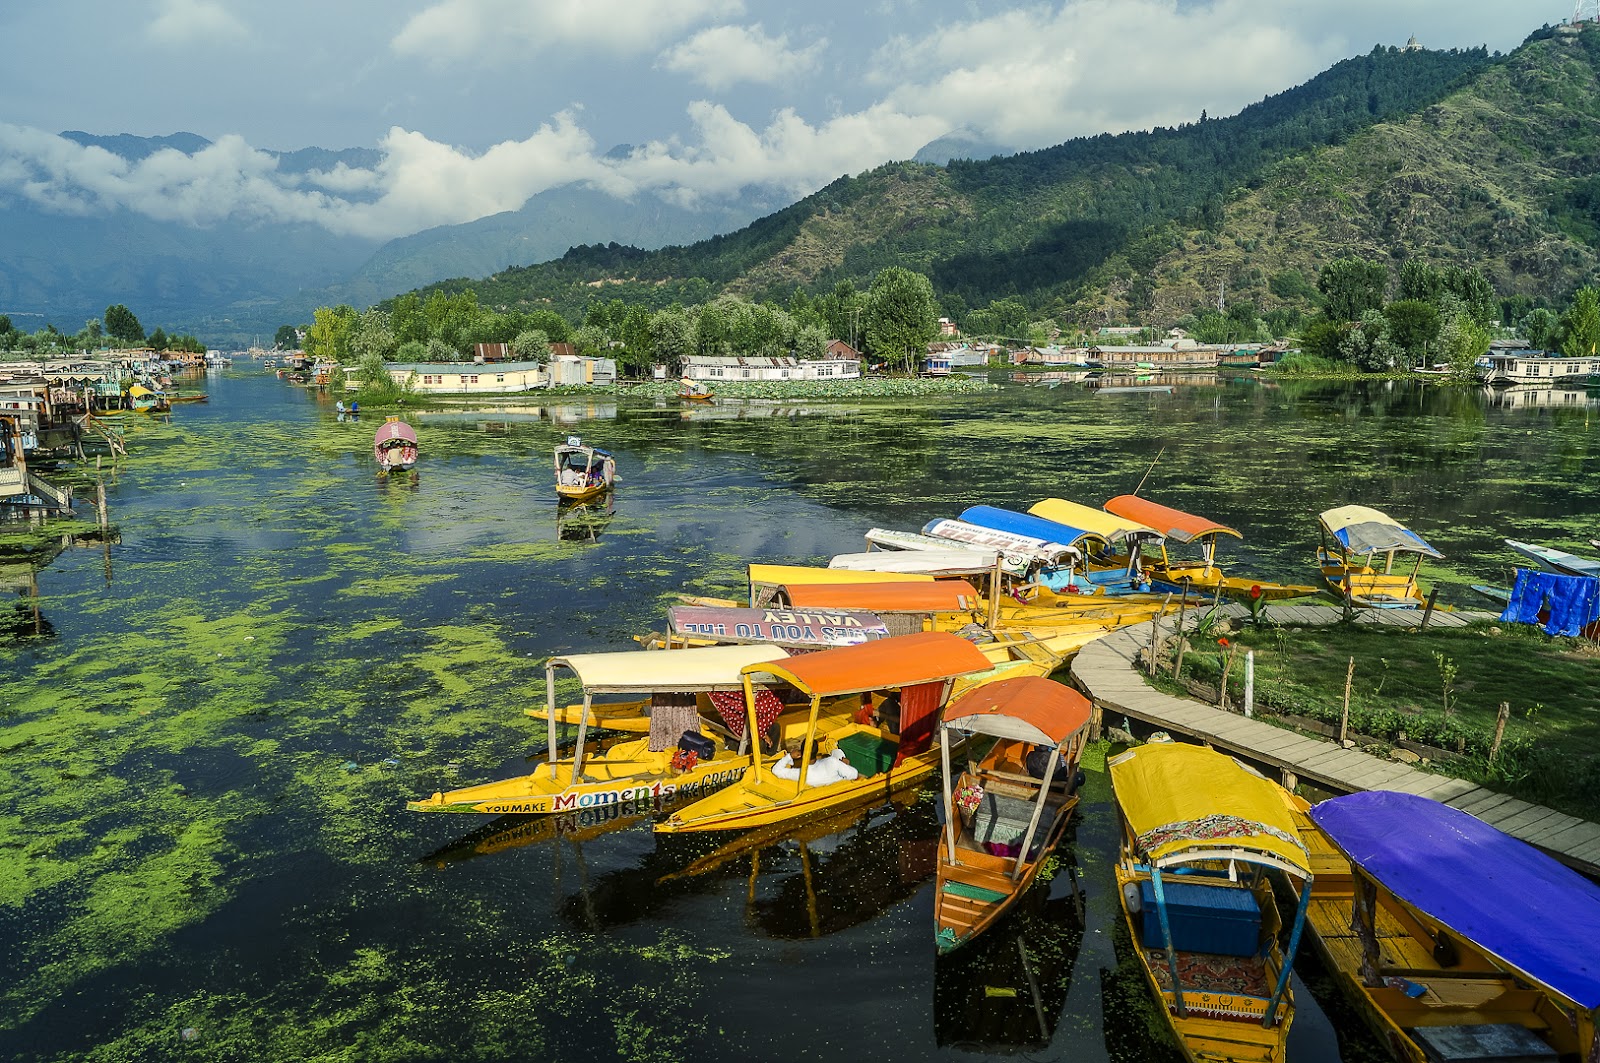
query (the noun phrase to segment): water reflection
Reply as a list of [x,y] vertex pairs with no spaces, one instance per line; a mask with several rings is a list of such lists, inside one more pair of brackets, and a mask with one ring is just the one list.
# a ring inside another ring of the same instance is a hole
[[604,496],[591,502],[563,503],[557,507],[557,537],[563,541],[596,543],[615,515],[615,491],[608,491]]
[[1550,408],[1587,408],[1600,404],[1600,393],[1588,390],[1530,385],[1515,385],[1507,387],[1486,387],[1480,390],[1488,406],[1506,409]]

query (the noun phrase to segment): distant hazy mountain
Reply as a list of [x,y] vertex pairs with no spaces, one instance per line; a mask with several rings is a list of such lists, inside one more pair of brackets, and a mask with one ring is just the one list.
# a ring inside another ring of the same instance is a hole
[[913,157],[912,161],[943,166],[956,159],[967,160],[981,160],[1014,154],[1012,150],[994,143],[969,130],[958,130],[937,139],[922,147]]
[[[236,345],[270,333],[280,324],[306,322],[315,306],[345,301],[359,307],[444,278],[491,274],[512,265],[527,265],[557,257],[576,244],[622,242],[647,248],[694,241],[737,228],[790,201],[754,193],[723,206],[693,212],[648,195],[626,202],[586,187],[567,187],[541,193],[519,209],[461,225],[440,227],[388,242],[333,234],[313,225],[225,222],[198,228],[121,210],[88,217],[53,213],[19,197],[0,194],[0,313],[9,314],[20,329],[33,330],[48,322],[72,332],[113,303],[125,303],[147,324],[195,334],[208,343]],[[190,132],[152,138],[67,131],[60,136],[136,162],[166,148],[192,154],[211,142]],[[331,169],[341,162],[352,168],[371,168],[382,159],[377,150],[308,148],[271,154],[285,174]]]

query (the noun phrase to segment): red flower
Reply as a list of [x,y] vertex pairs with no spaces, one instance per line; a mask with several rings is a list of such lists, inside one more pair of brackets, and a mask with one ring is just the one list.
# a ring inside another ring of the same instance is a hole
[[1253,599],[1259,599],[1262,595],[1263,591],[1260,585],[1252,585],[1249,591],[1249,596]]
[[1219,645],[1225,648],[1229,646],[1229,641],[1224,637],[1217,639]]

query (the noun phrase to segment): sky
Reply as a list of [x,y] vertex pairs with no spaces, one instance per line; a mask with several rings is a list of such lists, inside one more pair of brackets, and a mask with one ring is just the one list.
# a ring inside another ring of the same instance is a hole
[[[124,208],[167,221],[203,226],[224,219],[314,223],[332,232],[380,240],[516,209],[540,191],[579,181],[625,197],[651,191],[688,207],[758,188],[798,199],[837,178],[910,156],[930,141],[958,131],[1007,150],[1039,149],[1071,138],[1225,116],[1379,44],[1512,49],[1537,27],[1572,17],[1572,0],[1074,0],[1034,3],[964,0],[426,0],[5,0],[0,5],[0,201],[17,196],[46,211],[84,215]],[[190,131],[214,143],[191,156],[169,150],[134,164],[59,138],[64,130],[148,136]],[[289,176],[263,150],[376,147],[379,164]]]

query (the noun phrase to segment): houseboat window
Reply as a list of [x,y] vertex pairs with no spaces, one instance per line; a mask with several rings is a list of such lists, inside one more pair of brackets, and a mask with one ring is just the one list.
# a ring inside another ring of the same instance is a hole
[[470,382],[475,384],[479,382],[479,375],[471,375]]
[[504,382],[505,378],[504,374],[496,374],[496,382]]
[[751,371],[748,369],[742,369],[741,374],[742,378],[749,378]]

